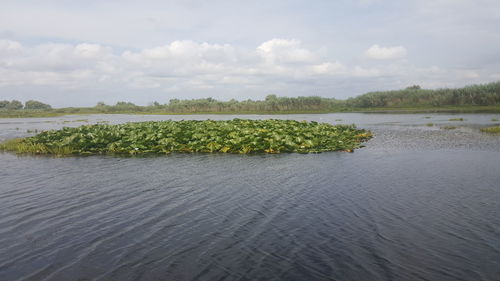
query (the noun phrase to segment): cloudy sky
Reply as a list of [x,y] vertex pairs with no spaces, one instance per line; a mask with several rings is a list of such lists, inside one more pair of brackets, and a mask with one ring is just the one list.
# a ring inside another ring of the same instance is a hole
[[150,0],[135,1],[101,0],[73,1],[69,0],[19,1],[2,0],[0,12],[0,99],[39,100],[58,106],[93,106],[100,100],[112,105],[121,100],[143,105],[156,101],[164,103],[173,98],[185,99],[207,97],[225,100],[262,99],[269,93],[284,96],[315,95],[342,99],[374,90],[398,89],[415,84],[428,88],[453,87],[500,80],[500,0],[348,0],[310,1],[280,0],[227,1],[223,0],[201,1],[194,0],[172,1]]

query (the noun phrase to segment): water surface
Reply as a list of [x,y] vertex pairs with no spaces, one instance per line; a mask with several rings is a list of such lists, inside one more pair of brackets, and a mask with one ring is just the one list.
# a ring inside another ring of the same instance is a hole
[[[500,137],[479,132],[480,127],[496,125],[492,118],[500,119],[498,115],[478,114],[447,115],[443,114],[345,114],[263,116],[255,115],[169,116],[101,115],[19,119],[0,119],[0,140],[31,135],[28,131],[51,129],[107,121],[111,123],[171,119],[279,118],[351,124],[372,130],[376,137],[354,153],[336,152],[317,154],[246,155],[202,154],[174,154],[169,156],[132,158],[104,156],[57,158],[0,154],[0,280],[500,280]],[[461,122],[448,120],[457,117],[466,118]],[[449,125],[458,126],[453,130],[442,129]]]

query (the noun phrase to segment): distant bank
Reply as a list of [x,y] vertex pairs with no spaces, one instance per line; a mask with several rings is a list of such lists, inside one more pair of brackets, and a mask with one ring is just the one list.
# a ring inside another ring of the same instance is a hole
[[279,97],[275,95],[269,95],[263,100],[249,100],[238,101],[233,99],[229,101],[220,101],[210,98],[185,100],[171,99],[168,103],[162,104],[154,102],[147,106],[139,106],[129,102],[119,102],[114,105],[107,105],[102,102],[93,107],[79,107],[53,108],[49,105],[42,102],[31,100],[24,103],[16,100],[10,101],[0,101],[0,118],[37,117],[45,117],[75,114],[299,114],[348,112],[395,113],[453,112],[468,113],[500,113],[500,81],[491,83],[450,89],[423,89],[417,85],[411,86],[401,90],[371,92],[345,100],[315,96],[287,97]]

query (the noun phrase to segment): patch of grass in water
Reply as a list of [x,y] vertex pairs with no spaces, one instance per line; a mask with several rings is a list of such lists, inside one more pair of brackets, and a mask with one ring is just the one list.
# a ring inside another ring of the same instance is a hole
[[464,121],[464,118],[452,118],[450,119],[448,120],[450,121]]
[[50,147],[46,145],[41,143],[37,143],[27,142],[23,139],[17,138],[19,139],[12,139],[0,144],[0,151],[14,151],[19,154],[49,154],[57,156],[71,155],[74,151],[69,147]]
[[496,122],[500,120],[496,118],[492,118],[491,120],[492,122]]
[[323,123],[288,120],[253,120],[236,119],[228,121],[214,121],[210,120],[200,121],[193,120],[187,121],[168,121],[129,123],[116,125],[107,125],[101,124],[81,126],[77,128],[70,128],[66,127],[60,130],[45,131],[35,136],[7,141],[1,145],[0,149],[20,153],[64,155],[125,154],[133,155],[142,154],[166,154],[174,152],[190,153],[194,152],[211,153],[219,152],[224,153],[279,153],[286,152],[309,153],[318,153],[328,151],[346,151],[351,152],[357,148],[362,147],[361,143],[370,139],[372,135],[370,131],[358,129],[353,125],[334,125]]
[[443,126],[442,128],[446,130],[452,130],[458,128],[455,126]]
[[431,127],[435,125],[432,123],[426,123],[425,125],[429,127]]
[[483,132],[496,134],[500,134],[500,126],[495,126],[493,127],[483,128],[479,129]]
[[433,117],[429,116],[426,116],[423,118],[427,119],[431,119]]

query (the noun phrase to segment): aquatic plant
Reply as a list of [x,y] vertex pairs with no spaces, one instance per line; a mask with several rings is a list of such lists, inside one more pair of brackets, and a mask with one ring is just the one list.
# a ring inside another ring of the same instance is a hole
[[452,118],[450,119],[448,120],[450,121],[464,121],[464,118]]
[[431,127],[435,125],[432,123],[426,123],[426,126]]
[[500,120],[496,118],[492,118],[491,121],[494,122],[498,121]]
[[483,132],[498,134],[500,134],[500,126],[495,126],[493,127],[483,128],[479,129]]
[[446,130],[452,130],[458,128],[455,126],[443,126],[442,128]]
[[221,121],[205,120],[145,122],[114,125],[103,124],[85,125],[75,128],[66,127],[60,130],[45,131],[35,136],[21,139],[11,140],[1,145],[0,149],[22,153],[49,154],[64,155],[71,154],[80,155],[103,154],[144,154],[149,153],[158,154],[176,152],[204,152],[211,153],[215,152],[230,153],[280,153],[284,152],[315,153],[330,151],[347,151],[351,152],[355,149],[361,147],[361,143],[373,137],[371,132],[362,129],[358,129],[353,125],[334,125],[323,123],[288,120],[253,120],[236,119],[228,121]]

